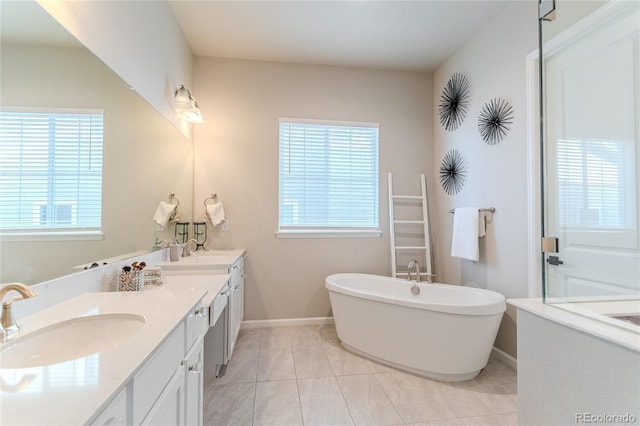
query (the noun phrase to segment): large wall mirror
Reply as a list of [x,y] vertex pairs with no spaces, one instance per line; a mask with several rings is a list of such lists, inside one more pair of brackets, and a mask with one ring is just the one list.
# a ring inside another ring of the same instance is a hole
[[155,238],[173,238],[173,228],[171,224],[164,230],[158,230],[152,220],[156,207],[160,201],[167,201],[172,191],[180,202],[178,217],[186,222],[191,220],[193,181],[193,147],[181,133],[102,62],[78,42],[35,2],[1,2],[0,90],[0,105],[4,111],[8,107],[41,108],[95,109],[104,111],[101,238],[82,240],[40,236],[24,237],[0,236],[0,283],[19,282],[34,284],[74,272],[74,266],[89,264],[95,261],[151,248]]

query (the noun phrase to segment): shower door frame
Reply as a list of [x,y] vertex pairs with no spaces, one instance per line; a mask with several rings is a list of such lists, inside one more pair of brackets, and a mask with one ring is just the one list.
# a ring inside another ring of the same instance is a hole
[[[540,62],[540,52],[539,48],[526,55],[527,121],[527,131],[528,223],[529,227],[528,240],[528,290],[530,298],[544,298],[545,282],[546,255],[542,250],[541,237],[545,236],[545,209],[544,190],[546,182],[546,174],[544,157],[546,150],[545,142],[542,137],[542,128],[543,110],[540,104],[543,90],[540,75],[542,68]],[[621,5],[613,2],[602,6],[577,22],[567,30],[555,36],[544,43],[544,52],[545,58],[571,44],[577,37],[588,32],[590,28],[620,14]],[[540,33],[540,43],[543,35]]]

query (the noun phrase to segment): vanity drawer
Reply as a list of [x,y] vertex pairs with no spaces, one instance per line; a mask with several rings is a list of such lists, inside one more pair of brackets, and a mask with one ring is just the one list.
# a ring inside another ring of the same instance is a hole
[[200,302],[189,314],[186,319],[186,331],[185,352],[188,351],[197,339],[199,337],[205,334],[208,329],[209,323],[209,309],[203,307]]
[[147,414],[171,378],[184,357],[185,351],[185,323],[181,322],[179,326],[161,346],[158,350],[154,352],[138,373],[134,376],[133,387],[133,400],[135,403],[133,406],[133,424],[140,424]]
[[213,327],[216,323],[227,305],[228,302],[229,284],[227,283],[218,294],[213,301],[210,308],[209,327]]

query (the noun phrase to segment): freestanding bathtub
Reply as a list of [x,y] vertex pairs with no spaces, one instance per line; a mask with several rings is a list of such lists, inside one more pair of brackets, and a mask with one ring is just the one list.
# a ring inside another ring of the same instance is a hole
[[[347,273],[332,275],[326,278],[325,286],[328,290],[338,336],[344,347],[353,352],[412,373],[442,381],[460,381],[472,379],[486,366],[506,305],[504,296],[492,291],[475,288],[441,284],[416,283],[401,279],[367,274]],[[416,284],[421,291],[416,295],[412,294],[411,289]]]

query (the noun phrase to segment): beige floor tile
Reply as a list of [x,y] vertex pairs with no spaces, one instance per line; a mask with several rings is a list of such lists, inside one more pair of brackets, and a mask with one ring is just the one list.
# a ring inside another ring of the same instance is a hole
[[332,325],[325,325],[320,327],[318,331],[320,336],[323,341],[331,344],[338,347],[341,347],[341,344],[334,326]]
[[326,377],[328,378],[298,379],[298,386],[303,417],[305,426],[316,426],[314,425],[330,426],[353,425],[350,414],[335,377]]
[[256,386],[255,405],[253,420],[253,425],[280,425],[294,426],[303,424],[297,385],[296,380],[287,380],[284,381],[258,382]]
[[509,426],[517,424],[517,387],[515,371],[499,361],[491,360],[479,376],[472,380],[458,383],[445,383],[427,379],[391,368],[354,354],[343,348],[333,325],[288,327],[268,329],[241,329],[232,359],[224,377],[208,380],[205,384],[205,424],[215,426],[233,425],[274,424],[284,426],[303,424],[334,426],[343,424],[374,425],[384,424],[436,426],[485,426],[502,425]]
[[255,382],[257,375],[259,351],[254,349],[244,350],[241,348],[235,348],[232,358],[229,362],[226,369],[225,375],[214,380],[216,385],[230,383],[240,383]]
[[330,377],[334,375],[331,365],[322,345],[318,345],[316,346],[293,346],[292,349],[295,367],[295,371],[297,379],[308,378]]
[[469,391],[451,386],[447,384],[433,381],[402,373],[382,373],[375,376],[403,420],[407,423],[464,417],[473,417],[492,414],[487,407]]
[[242,342],[253,341],[260,340],[263,329],[259,328],[254,328],[252,329],[241,329],[238,334],[237,343]]
[[290,334],[289,327],[276,327],[274,328],[266,328],[260,329],[261,331],[260,349],[263,349],[277,347],[290,346],[291,344]]
[[368,360],[349,352],[343,348],[339,348],[324,341],[323,346],[335,375],[338,376],[342,375],[365,374],[373,373],[369,366],[370,362]]
[[442,420],[405,424],[408,426],[518,426],[518,418],[517,413],[512,413],[510,414],[473,417]]
[[261,348],[259,355],[257,378],[258,381],[265,381],[280,380],[295,379],[296,375],[291,345],[279,347]]
[[336,378],[355,424],[371,426],[378,425],[389,425],[401,423],[402,420],[382,388],[373,375],[356,375],[354,376],[341,376]]
[[214,385],[209,400],[205,402],[204,411],[204,424],[208,426],[252,426],[256,383],[231,383],[233,384]]
[[291,344],[293,346],[317,346],[321,344],[322,340],[319,331],[319,326],[303,326],[301,327],[293,327],[289,329],[290,334]]

